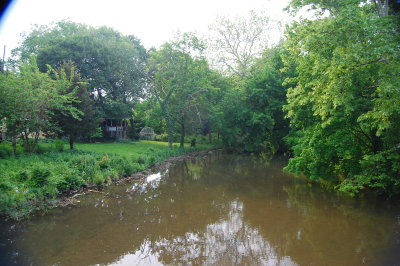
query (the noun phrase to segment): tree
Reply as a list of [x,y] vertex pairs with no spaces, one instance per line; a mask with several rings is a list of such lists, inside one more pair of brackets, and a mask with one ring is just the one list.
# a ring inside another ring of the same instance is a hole
[[53,110],[59,110],[59,111],[77,118],[81,112],[74,107],[66,104],[75,102],[74,96],[68,93],[61,95],[58,93],[60,89],[71,86],[68,79],[61,77],[57,80],[52,79],[53,72],[52,69],[45,73],[40,72],[37,66],[35,58],[31,58],[30,62],[24,62],[19,66],[18,71],[10,72],[5,75],[1,75],[2,82],[0,87],[1,103],[2,107],[0,112],[7,127],[7,131],[12,137],[14,155],[16,152],[16,141],[18,136],[21,136],[24,142],[24,147],[27,152],[33,152],[35,151],[40,133],[54,129],[54,125],[50,120],[50,116]]
[[175,130],[175,120],[180,124],[181,141],[180,141],[182,148],[185,134],[185,123],[187,112],[189,108],[196,108],[196,100],[201,93],[206,91],[210,85],[207,76],[209,72],[208,66],[204,58],[200,56],[202,49],[202,45],[199,39],[192,34],[185,33],[180,40],[171,43],[167,43],[162,46],[160,50],[151,53],[149,64],[151,83],[151,88],[150,93],[154,96],[161,108],[166,125],[169,147],[172,147],[173,137]]
[[286,149],[282,139],[288,134],[288,121],[284,119],[284,115],[282,108],[286,101],[286,87],[282,85],[285,75],[279,72],[283,65],[280,55],[284,52],[281,48],[274,48],[265,51],[263,57],[256,61],[249,74],[243,81],[240,87],[229,90],[225,95],[224,99],[216,108],[214,119],[218,121],[223,142],[227,146],[241,151],[254,152],[261,152],[272,155],[276,151],[285,151]]
[[73,149],[76,138],[80,136],[87,137],[91,135],[95,131],[99,124],[100,120],[95,112],[94,106],[94,102],[90,97],[90,95],[86,87],[87,83],[82,80],[79,73],[71,61],[65,63],[57,70],[56,77],[59,80],[65,80],[69,83],[65,86],[61,87],[58,93],[62,95],[72,95],[76,100],[67,104],[81,112],[78,117],[58,110],[54,110],[51,116],[51,120],[62,130],[61,135],[65,135],[69,137],[69,141],[70,149]]
[[210,26],[212,33],[209,47],[211,51],[210,58],[214,65],[220,69],[225,73],[236,75],[242,79],[248,75],[251,67],[254,63],[255,58],[259,57],[268,46],[269,42],[269,32],[272,24],[269,18],[265,14],[252,11],[245,17],[237,17],[233,18],[223,17],[218,17],[216,23]]
[[301,173],[314,179],[324,179],[338,183],[340,189],[354,194],[362,190],[371,189],[380,193],[400,193],[398,154],[395,147],[400,141],[399,135],[395,132],[400,129],[398,123],[400,116],[400,93],[396,88],[400,85],[399,50],[399,34],[395,19],[389,16],[380,17],[371,2],[350,0],[344,1],[295,1],[291,3],[297,8],[309,3],[314,9],[329,10],[329,15],[321,16],[314,20],[304,20],[293,24],[287,33],[286,47],[289,52],[284,58],[286,68],[295,68],[298,76],[285,80],[290,86],[287,95],[288,104],[284,107],[293,129],[289,141],[293,146],[295,157],[290,160],[287,169],[293,172]]
[[37,26],[28,34],[26,34],[20,47],[14,50],[14,55],[24,60],[33,54],[37,55],[39,68],[45,72],[48,64],[55,68],[59,68],[64,62],[72,61],[75,65],[83,79],[87,80],[89,89],[96,97],[98,106],[103,113],[103,117],[112,118],[124,118],[132,116],[132,107],[143,94],[146,78],[145,67],[147,59],[146,49],[141,45],[139,40],[133,36],[125,36],[110,28],[105,27],[95,28],[67,21],[60,21],[51,27]]

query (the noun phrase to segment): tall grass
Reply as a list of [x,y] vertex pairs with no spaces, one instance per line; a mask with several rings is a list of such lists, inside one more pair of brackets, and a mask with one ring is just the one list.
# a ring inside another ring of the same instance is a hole
[[[117,180],[122,176],[131,174],[145,169],[154,164],[165,160],[173,156],[178,156],[195,149],[189,148],[182,149],[178,148],[168,149],[166,143],[142,141],[144,142],[97,144],[77,144],[77,150],[61,152],[60,146],[55,149],[51,149],[41,154],[22,154],[16,158],[9,156],[0,160],[0,214],[16,219],[26,216],[37,210],[43,209],[57,202],[61,195],[80,188],[90,186],[101,186],[107,183]],[[205,146],[196,148],[196,150],[210,147]]]

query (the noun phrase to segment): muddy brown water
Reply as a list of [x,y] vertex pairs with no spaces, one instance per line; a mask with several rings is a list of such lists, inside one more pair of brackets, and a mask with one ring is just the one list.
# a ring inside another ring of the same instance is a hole
[[101,193],[90,193],[79,198],[80,205],[55,209],[44,215],[21,222],[1,222],[0,227],[1,231],[0,248],[0,265],[400,265],[400,208],[398,204],[380,199],[351,199],[322,189],[282,171],[286,161],[282,158],[276,158],[267,164],[252,156],[229,155],[220,151],[213,154],[181,162],[165,171],[148,176],[145,181],[109,187]]

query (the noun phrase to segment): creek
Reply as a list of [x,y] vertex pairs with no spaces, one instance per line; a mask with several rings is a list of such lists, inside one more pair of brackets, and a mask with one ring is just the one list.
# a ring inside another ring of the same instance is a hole
[[142,181],[130,181],[122,185],[109,186],[99,193],[88,193],[80,197],[78,205],[55,209],[21,222],[0,222],[0,265],[191,265],[394,265],[400,261],[400,205],[396,202],[373,198],[350,198],[309,183],[282,170],[286,163],[286,159],[278,157],[267,163],[254,156],[235,155],[222,152],[215,152],[211,155],[187,159],[161,172],[152,174]]

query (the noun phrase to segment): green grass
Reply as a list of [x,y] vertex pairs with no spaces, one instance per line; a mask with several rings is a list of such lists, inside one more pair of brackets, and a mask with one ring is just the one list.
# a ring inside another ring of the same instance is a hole
[[[147,141],[141,141],[126,143],[94,143],[86,144],[80,143],[76,144],[76,149],[81,150],[103,153],[117,154],[127,156],[132,156],[137,157],[151,153],[158,152],[165,152],[169,150],[167,142]],[[208,149],[212,147],[211,145],[202,144],[197,146],[195,150],[203,150]],[[178,148],[180,144],[177,143],[173,144],[174,150]],[[190,149],[190,144],[185,143],[185,149]]]
[[[49,148],[47,144],[41,144],[47,152],[40,154],[21,154],[16,159],[12,156],[0,159],[0,214],[16,219],[27,216],[35,211],[45,209],[49,206],[55,204],[61,195],[80,188],[90,186],[98,186],[118,180],[122,176],[131,174],[145,169],[154,164],[165,160],[173,156],[178,156],[191,151],[211,148],[211,145],[201,145],[194,148],[186,147],[182,149],[175,145],[172,149],[168,149],[167,143],[151,141],[141,141],[126,143],[104,143],[86,144],[80,143],[76,144],[76,150],[72,151],[67,150],[62,152]],[[7,149],[7,145],[3,144]]]

